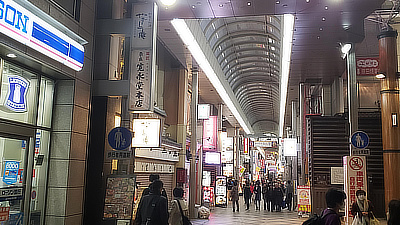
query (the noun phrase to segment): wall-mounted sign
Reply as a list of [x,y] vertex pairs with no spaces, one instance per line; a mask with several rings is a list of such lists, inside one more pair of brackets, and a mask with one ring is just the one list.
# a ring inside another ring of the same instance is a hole
[[134,207],[135,190],[136,184],[135,178],[128,175],[129,176],[112,176],[107,178],[107,182],[106,193],[104,201],[104,205],[103,218],[114,218],[118,220],[125,219],[132,219],[132,210]]
[[7,108],[15,112],[25,112],[27,111],[27,107],[26,96],[29,86],[29,81],[28,81],[22,77],[18,76],[8,76],[8,92],[7,97],[4,104]]
[[134,119],[133,122],[133,132],[132,147],[141,147],[143,148],[160,147],[161,138],[160,137],[161,120],[159,119]]
[[284,138],[283,141],[284,141],[283,148],[284,152],[284,156],[297,156],[297,148],[296,150],[297,144],[297,139],[295,138]]
[[211,172],[209,171],[203,171],[202,184],[202,185],[206,187],[210,187],[211,185]]
[[209,187],[205,186],[207,187],[203,187],[203,201],[206,203],[213,203],[214,195],[214,187]]
[[243,145],[244,151],[243,152],[244,154],[248,154],[249,152],[249,138],[244,138],[243,141]]
[[361,131],[357,131],[353,133],[351,137],[351,143],[353,146],[354,147],[360,149],[364,149],[368,146],[369,142],[369,137],[366,132]]
[[0,221],[8,221],[9,219],[9,217],[10,207],[0,207]]
[[331,167],[331,184],[339,184],[343,185],[344,183],[344,174],[343,167]]
[[3,175],[3,182],[8,185],[11,185],[16,183],[17,182],[19,167],[19,162],[17,161],[5,161],[5,167]]
[[208,104],[198,104],[198,117],[199,121],[201,119],[205,119],[205,120],[209,119],[210,113],[210,105]]
[[115,127],[109,132],[108,137],[108,142],[111,147],[116,150],[123,150],[130,147],[132,139],[132,132],[128,129],[124,127]]
[[215,150],[217,147],[217,116],[210,116],[208,120],[204,120],[203,131],[203,149],[206,150]]
[[130,88],[129,101],[129,110],[136,111],[153,111],[153,103],[155,84],[154,80],[155,76],[156,39],[157,25],[157,5],[154,3],[139,3],[134,5],[132,15],[133,19],[134,17],[133,34],[131,41],[132,50],[131,57],[132,62],[131,65]]
[[208,164],[220,165],[221,163],[221,154],[218,152],[205,152],[205,163]]
[[135,174],[136,172],[155,173],[174,173],[174,165],[170,164],[166,164],[147,162],[135,161]]
[[215,204],[218,206],[226,206],[227,204],[227,178],[224,176],[217,176],[216,179],[215,196],[216,200]]
[[[1,0],[0,7],[0,32],[29,47],[77,71],[81,70],[83,66],[84,56],[84,47],[74,39],[66,35],[65,33],[73,34],[75,39],[78,36],[50,18],[43,18],[44,13],[30,3],[24,3],[24,5],[29,7],[29,11],[27,7],[25,8],[11,0]],[[64,30],[62,32],[48,23],[56,24]],[[79,38],[80,41],[85,42],[82,38]]]
[[379,58],[377,57],[371,57],[369,58],[357,58],[356,61],[356,74],[360,76],[374,76],[379,73]]
[[223,175],[229,177],[233,176],[233,172],[234,168],[233,164],[225,164],[223,167]]

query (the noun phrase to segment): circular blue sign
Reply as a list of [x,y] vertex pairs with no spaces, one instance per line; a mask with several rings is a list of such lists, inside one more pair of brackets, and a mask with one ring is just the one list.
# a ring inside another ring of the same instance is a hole
[[108,136],[108,140],[109,144],[113,149],[118,150],[123,150],[131,146],[132,136],[132,132],[128,129],[124,127],[116,127],[109,132]]
[[369,143],[369,139],[368,135],[364,132],[360,131],[356,131],[358,132],[354,132],[351,138],[351,143],[354,147],[359,149],[363,149],[367,147]]

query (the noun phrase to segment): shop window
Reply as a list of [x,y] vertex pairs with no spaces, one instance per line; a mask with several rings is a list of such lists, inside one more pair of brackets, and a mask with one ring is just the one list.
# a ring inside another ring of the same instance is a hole
[[81,0],[51,0],[55,3],[74,18],[75,20],[79,21],[80,15],[80,8]]
[[3,67],[1,77],[0,111],[0,118],[31,124],[35,124],[36,122],[37,92],[38,80],[38,76],[22,69],[5,62],[0,59]]

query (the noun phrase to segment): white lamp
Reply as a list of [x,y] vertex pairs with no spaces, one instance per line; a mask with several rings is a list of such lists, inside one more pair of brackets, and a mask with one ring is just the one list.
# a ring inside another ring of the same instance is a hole
[[161,3],[165,6],[171,6],[175,4],[176,0],[160,0]]

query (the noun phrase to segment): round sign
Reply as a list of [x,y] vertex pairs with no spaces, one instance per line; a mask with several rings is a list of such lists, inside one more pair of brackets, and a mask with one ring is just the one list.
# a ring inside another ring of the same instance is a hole
[[116,127],[109,132],[108,137],[108,142],[111,147],[116,150],[123,150],[129,147],[130,147],[132,139],[132,132],[128,129],[124,127]]
[[369,139],[368,135],[364,132],[360,131],[356,131],[358,132],[354,132],[351,138],[351,143],[354,147],[359,149],[363,149],[367,147],[369,143]]
[[362,164],[364,164],[362,159],[359,157],[352,157],[350,160],[349,164],[351,168],[351,169],[356,170],[360,170],[362,169],[364,165]]

